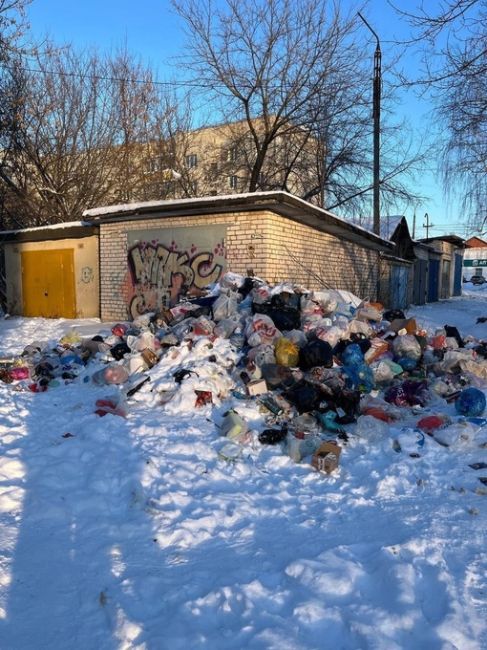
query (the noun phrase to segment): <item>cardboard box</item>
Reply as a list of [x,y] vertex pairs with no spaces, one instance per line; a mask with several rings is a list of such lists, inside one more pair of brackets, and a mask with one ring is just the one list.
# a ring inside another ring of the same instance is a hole
[[336,443],[332,441],[322,443],[313,456],[311,465],[319,471],[329,474],[338,468],[341,451],[341,447]]
[[159,359],[157,355],[151,350],[149,348],[145,348],[141,353],[141,355],[148,368],[151,368],[158,363]]
[[264,394],[268,392],[268,388],[265,379],[254,380],[249,382],[246,387],[247,391],[250,396],[256,396]]
[[407,334],[412,334],[416,333],[417,329],[418,329],[417,324],[414,318],[407,319],[396,319],[391,322],[389,329],[397,334],[400,330],[405,329]]
[[385,353],[390,349],[390,344],[383,339],[376,337],[371,340],[371,346],[364,356],[366,363],[370,364]]

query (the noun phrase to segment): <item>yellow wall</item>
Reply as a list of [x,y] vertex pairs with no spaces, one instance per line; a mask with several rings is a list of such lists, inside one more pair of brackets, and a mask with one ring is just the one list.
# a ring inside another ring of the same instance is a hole
[[21,251],[40,251],[66,249],[72,249],[74,256],[75,289],[76,297],[76,317],[80,318],[99,317],[99,277],[98,236],[91,236],[86,238],[56,240],[37,242],[13,242],[4,244],[7,286],[7,308],[9,313],[13,315],[22,315],[23,298],[22,293],[21,260]]

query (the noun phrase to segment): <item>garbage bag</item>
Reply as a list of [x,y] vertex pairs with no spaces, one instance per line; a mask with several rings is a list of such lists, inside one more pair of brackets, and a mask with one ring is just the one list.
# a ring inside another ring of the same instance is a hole
[[[275,351],[273,346],[269,344],[262,344],[255,347],[250,350],[247,356],[247,360],[253,362],[258,366],[261,367],[266,364],[275,364],[276,362]],[[285,365],[284,363],[279,365]]]
[[308,370],[317,366],[332,367],[333,363],[333,355],[332,348],[328,342],[317,339],[306,344],[299,352],[299,367],[303,370]]
[[252,277],[245,277],[242,284],[241,285],[237,290],[240,295],[242,295],[243,298],[247,297],[254,287],[255,281]]
[[318,408],[321,398],[321,394],[315,386],[304,381],[297,384],[285,392],[286,399],[294,405],[300,414],[308,412]]
[[374,389],[375,385],[374,377],[372,369],[365,363],[349,365],[343,366],[343,370],[347,378],[347,384],[350,388],[358,390],[362,392],[369,393]]
[[389,387],[386,391],[384,397],[386,401],[400,407],[417,405],[421,406],[425,406],[428,398],[427,383],[426,381],[416,381],[406,380],[401,385]]
[[219,321],[217,325],[215,326],[214,330],[214,334],[222,338],[229,338],[238,326],[238,321],[230,318],[226,318]]
[[480,416],[484,413],[486,406],[486,398],[484,392],[474,387],[470,387],[461,391],[460,395],[455,402],[455,409],[459,414],[470,417],[476,417]]
[[116,360],[122,360],[125,354],[130,354],[131,350],[130,349],[125,342],[121,342],[111,348],[110,351],[111,356]]
[[397,359],[397,363],[402,367],[404,371],[409,372],[413,370],[417,367],[417,360],[413,358],[403,357]]
[[269,303],[254,305],[254,314],[264,314],[268,316],[279,330],[292,330],[300,327],[301,318],[299,313],[300,312],[286,309],[276,309]]
[[352,343],[345,347],[341,355],[341,359],[344,365],[354,366],[358,366],[364,364],[364,355],[360,347],[357,343]]
[[416,427],[422,431],[430,435],[438,429],[443,427],[450,422],[449,417],[442,415],[430,415],[422,418],[417,422]]
[[463,340],[457,328],[452,326],[447,325],[446,324],[444,328],[447,337],[454,337],[457,342],[459,347],[461,348],[465,347],[464,341]]
[[326,315],[333,314],[337,308],[338,304],[336,297],[333,292],[327,291],[312,291],[311,298],[314,302],[318,303],[321,308],[323,314]]
[[281,335],[271,318],[263,314],[255,314],[247,326],[245,334],[246,333],[249,345],[253,347],[264,343],[273,344]]
[[308,341],[306,335],[299,329],[293,329],[288,331],[283,332],[286,338],[293,342],[300,348],[304,346]]
[[221,293],[213,304],[213,320],[217,322],[232,317],[237,312],[238,302],[238,293],[228,290]]
[[336,346],[338,342],[341,338],[343,334],[343,330],[335,326],[327,327],[322,327],[318,326],[315,330],[315,336],[319,339],[328,342],[332,347],[332,348]]
[[110,364],[104,368],[95,372],[92,376],[92,381],[97,384],[101,385],[108,384],[116,384],[114,385],[125,383],[128,379],[129,375],[126,368],[117,364]]
[[295,312],[300,313],[300,295],[293,292],[283,291],[272,295],[271,300],[271,304],[274,309],[279,310],[291,311]]
[[287,338],[282,337],[276,342],[275,349],[275,356],[277,364],[282,366],[295,367],[299,364],[299,349],[297,345]]
[[393,351],[396,359],[403,358],[408,358],[416,360],[419,360],[422,354],[421,347],[414,335],[404,335],[402,336],[397,336],[392,343]]
[[264,378],[269,388],[276,388],[278,387],[289,388],[297,383],[292,370],[288,367],[275,364],[264,364],[261,368],[262,377]]
[[285,429],[267,429],[263,431],[259,434],[258,439],[261,444],[266,444],[273,445],[277,444],[281,442],[286,438],[287,434],[287,430]]
[[405,315],[403,311],[398,309],[394,309],[396,310],[388,310],[383,313],[383,316],[384,320],[391,322],[394,320],[399,319],[405,319]]
[[402,366],[388,359],[381,360],[377,365],[371,366],[374,376],[375,381],[378,383],[385,383],[389,382],[393,380],[395,376],[402,374],[403,370],[404,370]]

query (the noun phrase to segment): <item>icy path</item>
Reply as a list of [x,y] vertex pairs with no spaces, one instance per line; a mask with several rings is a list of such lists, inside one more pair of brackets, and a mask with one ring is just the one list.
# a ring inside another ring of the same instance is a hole
[[[416,460],[394,452],[389,443],[352,441],[345,450],[337,477],[320,477],[305,464],[295,465],[276,448],[256,448],[242,461],[231,465],[218,459],[220,444],[209,410],[171,415],[151,404],[150,393],[139,393],[126,420],[111,416],[100,418],[93,414],[93,402],[107,390],[76,384],[37,394],[15,392],[0,382],[0,649],[5,650],[144,648],[148,650],[201,648],[312,649],[326,648],[399,650],[411,648],[481,650],[487,647],[487,554],[485,548],[487,496],[475,492],[480,484],[469,463],[487,460],[487,451],[475,445],[447,450],[428,438],[424,457]],[[487,302],[478,297],[450,301],[414,310],[420,320],[458,325],[462,332],[485,336],[474,323],[478,315],[487,315]],[[49,322],[49,333],[40,337],[37,319],[0,322],[0,350],[18,351],[33,338],[57,337],[66,323]]]

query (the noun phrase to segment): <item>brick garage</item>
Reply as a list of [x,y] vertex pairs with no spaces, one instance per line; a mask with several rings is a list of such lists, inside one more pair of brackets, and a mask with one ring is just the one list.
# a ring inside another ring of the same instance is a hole
[[[250,272],[272,283],[289,279],[310,288],[328,287],[346,289],[372,300],[377,297],[379,255],[394,250],[394,245],[317,207],[284,192],[266,192],[183,200],[140,203],[86,210],[84,218],[99,226],[100,242],[101,320],[123,319],[154,307],[155,302],[173,298],[180,284],[201,286],[215,279],[225,270],[243,274]],[[209,241],[201,245],[202,238]],[[176,287],[174,281],[181,277]]]

